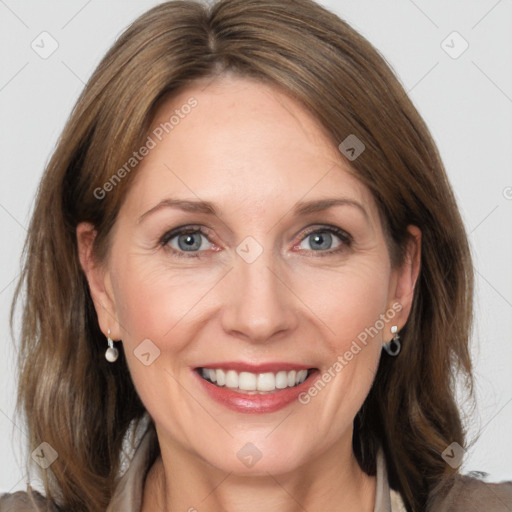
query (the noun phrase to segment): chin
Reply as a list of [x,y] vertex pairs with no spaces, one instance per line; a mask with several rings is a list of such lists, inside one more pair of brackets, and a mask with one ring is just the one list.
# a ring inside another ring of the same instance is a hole
[[242,476],[264,476],[291,473],[306,465],[312,455],[310,441],[306,436],[300,440],[295,431],[288,436],[286,431],[268,434],[268,429],[264,432],[255,432],[251,435],[237,436],[236,439],[231,439],[229,443],[216,445],[213,452],[209,446],[208,453],[202,452],[197,452],[207,463],[224,472]]

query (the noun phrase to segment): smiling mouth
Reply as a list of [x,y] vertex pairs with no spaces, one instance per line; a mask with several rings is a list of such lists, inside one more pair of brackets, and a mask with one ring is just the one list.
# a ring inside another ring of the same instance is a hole
[[253,373],[244,371],[240,372],[233,370],[227,370],[212,368],[198,368],[196,370],[203,379],[220,388],[227,388],[232,391],[247,394],[266,394],[293,388],[298,386],[308,379],[315,369],[314,368],[297,370],[259,373]]

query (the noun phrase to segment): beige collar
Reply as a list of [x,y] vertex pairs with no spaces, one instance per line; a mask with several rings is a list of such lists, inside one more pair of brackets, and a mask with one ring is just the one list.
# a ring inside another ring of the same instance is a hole
[[[142,497],[145,477],[149,467],[149,458],[152,435],[150,430],[146,429],[132,458],[128,468],[119,481],[112,499],[108,507],[106,512],[140,512],[142,504]],[[374,512],[407,512],[399,494],[389,488],[384,456],[381,449],[377,456],[376,481],[376,496]]]

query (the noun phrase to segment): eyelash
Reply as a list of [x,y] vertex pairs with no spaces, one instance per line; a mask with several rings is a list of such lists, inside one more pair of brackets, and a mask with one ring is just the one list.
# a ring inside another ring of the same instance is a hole
[[[211,243],[206,230],[200,226],[184,226],[172,230],[164,234],[159,241],[159,245],[170,251],[178,257],[192,258],[202,257],[205,251],[179,251],[167,244],[177,236],[188,234],[202,234]],[[352,236],[345,231],[334,226],[325,226],[315,227],[305,232],[303,236],[298,243],[293,245],[296,246],[309,236],[316,233],[328,233],[336,235],[341,241],[340,246],[332,250],[322,251],[317,251],[309,250],[309,252],[316,253],[315,256],[322,257],[340,253],[350,247],[353,241]]]

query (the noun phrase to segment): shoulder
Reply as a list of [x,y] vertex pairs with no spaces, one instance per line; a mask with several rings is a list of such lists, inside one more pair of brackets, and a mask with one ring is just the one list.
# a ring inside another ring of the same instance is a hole
[[57,512],[58,508],[54,506],[49,506],[45,498],[40,493],[31,490],[30,493],[21,491],[10,494],[4,494],[0,495],[0,512],[31,512],[46,511]]
[[440,512],[464,512],[468,510],[484,510],[487,512],[508,512],[512,510],[512,482],[492,483],[488,483],[473,477],[459,475],[455,479],[447,492],[443,492],[430,502],[429,510]]

